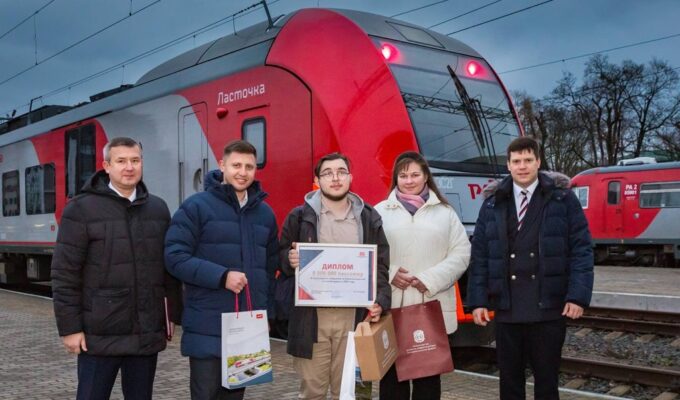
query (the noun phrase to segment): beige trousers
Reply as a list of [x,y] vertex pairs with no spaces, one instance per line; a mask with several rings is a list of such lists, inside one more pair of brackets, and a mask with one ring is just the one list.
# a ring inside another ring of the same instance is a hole
[[330,384],[332,400],[336,400],[339,398],[344,358],[347,340],[347,331],[354,330],[355,308],[323,308],[319,307],[317,311],[318,325],[318,342],[313,344],[313,352],[312,359],[293,357],[293,367],[301,378],[301,382],[299,398],[311,400],[326,400],[328,388]]

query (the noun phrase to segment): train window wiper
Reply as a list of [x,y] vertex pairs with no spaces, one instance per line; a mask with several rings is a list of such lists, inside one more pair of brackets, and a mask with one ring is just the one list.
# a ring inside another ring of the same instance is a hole
[[476,135],[477,140],[477,144],[480,150],[480,155],[484,149],[489,157],[489,162],[493,165],[494,173],[497,177],[501,177],[498,168],[498,161],[487,120],[484,114],[484,111],[479,100],[471,98],[468,94],[466,89],[450,65],[447,65],[447,69],[454,82],[457,91],[465,114],[471,127]]

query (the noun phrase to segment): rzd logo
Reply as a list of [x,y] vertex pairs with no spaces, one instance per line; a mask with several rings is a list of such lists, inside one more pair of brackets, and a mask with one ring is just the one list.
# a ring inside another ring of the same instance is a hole
[[495,180],[491,179],[486,183],[487,184],[481,185],[473,183],[468,183],[468,186],[472,200],[475,200],[477,196],[481,194],[484,189],[492,182]]

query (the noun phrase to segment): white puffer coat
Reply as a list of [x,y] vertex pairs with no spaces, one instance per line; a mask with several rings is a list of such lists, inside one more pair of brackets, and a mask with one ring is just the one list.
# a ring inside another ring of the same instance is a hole
[[[375,207],[383,219],[383,227],[390,246],[390,258],[389,279],[391,283],[399,268],[403,267],[422,282],[429,289],[425,293],[425,301],[440,300],[447,332],[452,334],[457,328],[455,283],[467,269],[470,258],[471,246],[463,226],[453,208],[442,203],[432,191],[427,202],[412,216],[398,200],[393,190],[386,200],[382,201]],[[392,308],[402,307],[402,293],[404,306],[422,303],[422,296],[416,288],[410,287],[403,291],[392,285]]]

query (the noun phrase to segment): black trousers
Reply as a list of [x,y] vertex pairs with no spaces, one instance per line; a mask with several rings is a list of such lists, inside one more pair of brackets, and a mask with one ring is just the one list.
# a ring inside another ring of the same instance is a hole
[[566,322],[564,317],[556,320],[531,323],[496,323],[496,339],[497,361],[500,373],[500,400],[525,400],[525,366],[529,364],[534,376],[534,399],[539,400],[548,400],[559,399],[558,383],[561,354],[566,332]]
[[148,400],[152,398],[153,385],[157,362],[157,354],[146,356],[95,356],[80,352],[77,363],[78,381],[77,400],[105,400],[109,398],[119,370],[121,371],[121,383],[125,400]]
[[[441,382],[440,375],[433,375],[433,376],[399,382],[397,376],[395,364],[394,364],[380,381],[379,399],[384,400],[439,400],[441,396]],[[412,393],[411,390],[411,383],[412,385]]]
[[190,357],[190,391],[192,400],[239,400],[243,399],[245,392],[245,388],[232,390],[223,387],[221,383],[221,363],[220,358],[201,359]]

